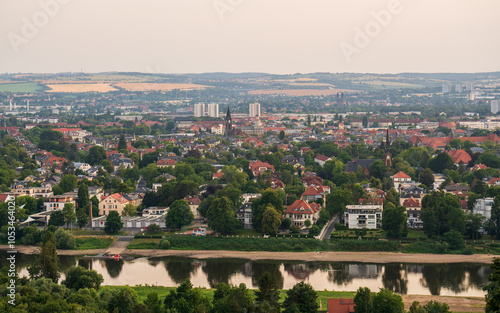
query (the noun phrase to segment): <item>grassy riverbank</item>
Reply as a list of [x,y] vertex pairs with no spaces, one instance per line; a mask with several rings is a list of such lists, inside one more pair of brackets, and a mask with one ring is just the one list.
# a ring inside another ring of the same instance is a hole
[[[484,312],[484,298],[468,297],[431,296],[425,296],[402,295],[407,310],[413,301],[417,301],[424,303],[433,300],[447,303],[454,313],[461,313]],[[132,288],[136,293],[140,302],[144,302],[148,294],[155,292],[158,294],[159,298],[163,300],[170,291],[175,289],[175,287],[149,286],[133,286]],[[318,296],[317,303],[322,302],[323,309],[326,310],[327,299],[341,298],[344,299],[353,299],[357,292],[343,291],[325,291],[317,291]],[[215,289],[200,288],[202,294],[210,299],[213,299]],[[118,289],[122,287],[118,286],[104,286],[100,288],[106,290]],[[280,297],[281,303],[285,298],[286,294],[286,290],[280,290]],[[318,311],[322,313],[326,311]]]
[[[297,252],[325,251],[382,252],[392,252],[438,254],[491,254],[500,255],[500,244],[493,242],[484,241],[470,242],[460,249],[450,249],[447,243],[438,241],[426,241],[422,240],[414,241],[381,240],[373,238],[360,240],[354,239],[333,239],[325,241],[321,241],[310,238],[293,238],[289,237],[283,238],[241,237],[237,236],[221,237],[196,237],[190,236],[177,235],[164,237],[170,242],[170,249],[175,250],[217,250],[240,251]],[[129,249],[160,249],[160,245],[161,239],[155,238],[140,238],[134,240],[128,246]]]

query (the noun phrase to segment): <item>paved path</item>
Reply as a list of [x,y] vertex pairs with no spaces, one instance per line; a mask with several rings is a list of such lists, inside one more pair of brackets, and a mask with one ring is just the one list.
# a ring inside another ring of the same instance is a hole
[[131,243],[134,238],[134,236],[117,236],[117,239],[114,244],[111,245],[106,251],[108,254],[113,255],[120,254],[126,250],[128,245]]
[[324,234],[323,238],[319,238],[322,240],[326,240],[330,239],[330,236],[333,231],[334,231],[335,225],[339,220],[339,217],[337,216],[335,217],[334,217],[333,221],[331,221],[329,226],[327,228]]

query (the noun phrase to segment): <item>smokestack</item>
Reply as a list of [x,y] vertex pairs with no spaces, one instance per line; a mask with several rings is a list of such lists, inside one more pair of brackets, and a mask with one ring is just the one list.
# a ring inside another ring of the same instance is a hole
[[89,204],[89,227],[92,227],[92,201],[90,201]]
[[10,111],[12,111],[12,100],[10,100]]
[[30,100],[27,100],[27,112],[29,112],[29,106]]

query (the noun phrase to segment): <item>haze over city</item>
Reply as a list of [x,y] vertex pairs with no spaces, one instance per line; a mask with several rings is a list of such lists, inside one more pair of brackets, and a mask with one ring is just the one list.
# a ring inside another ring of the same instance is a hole
[[[500,42],[491,33],[500,28],[500,3],[496,1],[408,0],[342,1],[320,0],[307,1],[291,0],[196,0],[142,1],[120,0],[99,1],[95,0],[72,0],[11,1],[1,0],[0,5],[1,52],[0,72],[81,72],[126,71],[163,73],[241,72],[291,73],[330,72],[362,72],[385,73],[414,72],[488,72],[500,70]],[[356,45],[357,28],[368,35]],[[357,51],[349,50],[350,58],[342,49],[350,45]],[[389,12],[389,16],[378,14],[382,11]]]

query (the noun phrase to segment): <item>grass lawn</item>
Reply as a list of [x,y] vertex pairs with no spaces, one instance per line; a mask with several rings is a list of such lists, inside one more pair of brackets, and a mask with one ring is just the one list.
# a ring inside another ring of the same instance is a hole
[[106,249],[114,242],[115,238],[116,237],[108,237],[100,236],[98,237],[75,237],[75,241],[77,246],[77,250],[98,249]]
[[[81,229],[70,229],[71,233],[75,236],[109,236],[111,235],[103,231],[92,231]],[[127,235],[128,232],[124,231],[119,231],[118,233],[113,235],[114,236],[123,236]]]
[[411,229],[409,229],[408,232],[407,238],[416,238],[424,240],[428,238],[427,234],[426,236],[423,230]]
[[126,247],[129,249],[158,249],[159,247],[159,243],[163,240],[160,238],[136,238]]
[[34,92],[42,90],[42,87],[37,84],[39,83],[33,83],[29,82],[31,83],[25,83],[5,84],[0,84],[0,92]]
[[[135,286],[131,287],[137,294],[140,303],[144,301],[149,293],[156,292],[162,301],[170,291],[175,289],[175,287],[147,286]],[[324,309],[326,308],[327,300],[325,299],[334,298],[345,298],[349,299],[354,298],[357,292],[341,291],[317,291],[318,297],[317,303],[322,300]],[[202,295],[206,296],[212,301],[215,289],[210,289],[200,288]],[[281,302],[284,301],[286,294],[287,290],[280,290],[280,298]],[[104,286],[100,289],[108,290],[120,288],[119,286]]]

